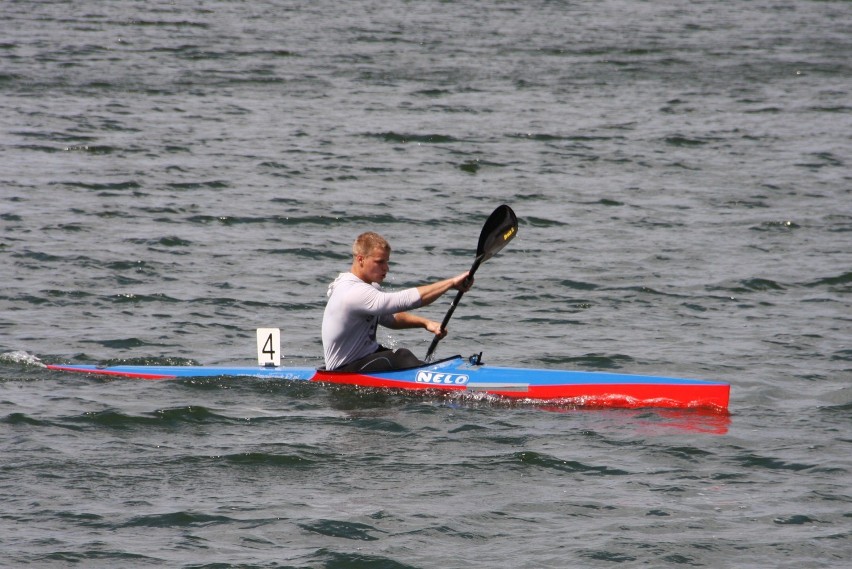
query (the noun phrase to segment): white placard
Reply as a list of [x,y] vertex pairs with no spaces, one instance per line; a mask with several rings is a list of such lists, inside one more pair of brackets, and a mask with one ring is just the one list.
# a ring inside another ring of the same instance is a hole
[[257,328],[257,348],[258,364],[262,366],[280,366],[280,328]]

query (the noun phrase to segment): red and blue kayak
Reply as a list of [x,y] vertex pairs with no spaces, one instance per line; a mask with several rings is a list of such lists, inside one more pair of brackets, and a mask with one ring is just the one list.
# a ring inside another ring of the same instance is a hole
[[502,367],[494,367],[455,356],[419,367],[402,370],[363,373],[331,371],[306,367],[278,367],[256,366],[250,367],[123,365],[104,367],[93,365],[47,365],[51,370],[153,380],[181,378],[220,377],[249,377],[342,384],[374,388],[386,388],[404,390],[427,390],[450,393],[483,393],[514,401],[544,402],[593,407],[634,408],[707,408],[724,412],[728,409],[730,385],[722,382],[602,372]]

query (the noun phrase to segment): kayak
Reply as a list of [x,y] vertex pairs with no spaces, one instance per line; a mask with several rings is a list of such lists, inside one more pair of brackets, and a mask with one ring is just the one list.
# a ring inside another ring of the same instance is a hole
[[126,365],[102,367],[94,365],[47,365],[50,370],[153,380],[180,378],[218,377],[223,378],[248,377],[341,384],[373,388],[424,391],[452,394],[485,394],[512,401],[545,402],[592,407],[632,408],[708,408],[724,412],[728,409],[730,385],[722,382],[604,372],[484,366],[476,355],[468,360],[458,355],[448,358],[411,369],[363,373],[332,371],[307,367],[253,366],[249,367]]

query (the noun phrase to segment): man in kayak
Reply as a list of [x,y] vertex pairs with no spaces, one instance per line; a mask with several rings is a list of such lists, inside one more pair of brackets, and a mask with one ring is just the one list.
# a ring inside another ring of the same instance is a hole
[[353,261],[350,271],[339,275],[328,287],[328,299],[322,322],[322,336],[326,369],[344,371],[375,371],[415,367],[424,363],[409,350],[402,348],[395,351],[381,346],[375,338],[378,324],[394,329],[422,327],[434,334],[444,336],[440,323],[406,312],[430,304],[451,289],[467,291],[473,283],[468,281],[468,272],[437,282],[396,292],[383,292],[380,286],[389,271],[390,245],[383,237],[372,231],[359,235],[353,246]]

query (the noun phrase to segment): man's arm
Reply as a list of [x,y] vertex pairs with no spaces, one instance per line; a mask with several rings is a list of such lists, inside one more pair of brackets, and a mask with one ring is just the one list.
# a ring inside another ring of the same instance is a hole
[[434,334],[441,334],[442,337],[446,335],[446,330],[442,331],[439,323],[417,315],[405,312],[401,312],[394,315],[394,322],[387,327],[394,329],[417,328],[424,328]]
[[430,284],[417,287],[417,290],[421,298],[421,306],[425,306],[430,304],[449,290],[454,289],[460,290],[466,292],[470,289],[473,283],[466,283],[470,272],[465,272],[457,276]]

